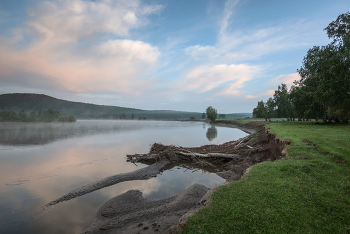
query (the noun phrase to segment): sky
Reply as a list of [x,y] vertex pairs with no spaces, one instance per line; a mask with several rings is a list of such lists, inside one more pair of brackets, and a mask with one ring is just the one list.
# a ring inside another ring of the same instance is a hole
[[316,45],[327,45],[330,41],[323,29],[339,15],[350,10],[350,0],[229,0],[225,1],[217,0],[79,0],[0,0],[0,94],[11,93],[40,93],[66,100],[97,104],[119,106],[151,110],[170,110],[204,112],[208,106],[212,106],[220,113],[232,113],[251,112],[260,100],[266,100],[273,95],[279,84],[285,83],[290,87],[293,81],[299,79],[297,71],[302,65],[303,58],[309,49]]

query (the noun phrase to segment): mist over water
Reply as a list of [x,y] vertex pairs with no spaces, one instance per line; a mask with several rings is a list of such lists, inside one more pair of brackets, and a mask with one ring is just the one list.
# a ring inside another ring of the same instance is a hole
[[156,177],[145,181],[130,181],[114,185],[56,205],[46,210],[41,209],[44,205],[78,187],[109,176],[132,171],[147,166],[142,164],[134,164],[126,162],[125,154],[147,153],[151,145],[156,142],[185,146],[198,146],[208,144],[218,144],[244,137],[247,134],[237,129],[213,126],[204,123],[190,122],[160,121],[96,120],[79,120],[73,123],[0,123],[0,233],[80,233],[93,219],[99,207],[113,197],[132,189],[140,189],[147,198],[158,199],[178,194],[195,183],[199,183],[211,188],[224,182],[222,178],[213,173],[201,171],[192,171],[184,168],[180,165],[173,166]]

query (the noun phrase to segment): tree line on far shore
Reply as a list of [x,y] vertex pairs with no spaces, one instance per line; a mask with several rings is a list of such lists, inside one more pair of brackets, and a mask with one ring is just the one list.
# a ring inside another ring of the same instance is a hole
[[286,84],[282,83],[275,92],[273,96],[266,101],[260,101],[257,106],[253,111],[253,117],[260,118],[270,119],[274,117],[281,118],[286,118],[289,120],[303,120],[316,119],[317,122],[320,119],[328,123],[337,122],[348,123],[350,116],[350,12],[339,15],[336,20],[332,22],[324,29],[327,33],[328,37],[334,41],[325,46],[315,46],[309,50],[304,58],[301,68],[297,70],[300,76],[300,80],[296,80],[288,91]]
[[0,121],[8,121],[13,122],[11,121],[30,122],[76,122],[77,119],[73,116],[72,115],[66,116],[61,116],[59,112],[51,109],[44,111],[41,110],[37,113],[33,111],[32,111],[28,114],[23,110],[21,110],[18,114],[14,111],[4,111],[0,112]]
[[[213,107],[209,106],[205,113],[202,113],[201,119],[205,119],[207,117],[213,121],[218,117],[221,119],[226,119],[226,114],[220,114],[218,115],[216,111]],[[115,119],[128,120],[126,119],[132,120],[136,119],[134,113],[131,113],[130,117],[128,117],[126,113],[121,113],[123,114],[115,115],[114,114],[113,119]],[[139,116],[137,119],[140,120],[145,120],[148,118],[145,116]],[[195,120],[196,118],[192,116],[191,115],[190,119]],[[208,114],[209,112],[209,116]],[[177,119],[176,117],[175,119]]]
[[[117,115],[113,115],[113,119],[115,119],[128,120],[126,119],[133,120],[137,118],[135,116],[134,113],[131,113],[130,117],[128,117],[126,113],[124,113]],[[140,116],[136,119],[141,120],[145,120],[148,118],[145,116]]]

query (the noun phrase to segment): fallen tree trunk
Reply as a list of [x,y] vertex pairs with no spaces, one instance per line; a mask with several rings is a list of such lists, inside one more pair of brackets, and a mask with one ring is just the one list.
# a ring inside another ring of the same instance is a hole
[[127,155],[127,161],[135,163],[135,162],[144,161],[158,161],[162,159],[167,159],[171,161],[177,161],[184,160],[197,161],[201,159],[205,159],[206,160],[211,159],[215,160],[222,159],[236,159],[240,157],[240,155],[239,154],[235,154],[213,153],[207,153],[207,154],[191,152],[189,151],[185,152],[185,151],[172,150],[170,151],[165,151],[155,154],[156,153],[142,154]]
[[175,153],[182,155],[190,157],[208,158],[227,158],[232,159],[240,157],[240,155],[236,154],[232,154],[214,153],[209,153],[205,154],[190,152],[184,152],[178,151]]

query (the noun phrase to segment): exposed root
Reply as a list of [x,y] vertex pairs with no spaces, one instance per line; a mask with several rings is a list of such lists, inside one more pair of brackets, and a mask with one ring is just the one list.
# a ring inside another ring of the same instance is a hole
[[266,128],[262,128],[255,134],[251,134],[236,141],[232,141],[219,145],[206,145],[198,147],[185,147],[170,145],[165,145],[158,143],[153,144],[148,154],[141,154],[127,155],[127,160],[134,163],[138,162],[150,164],[158,161],[164,159],[174,162],[185,161],[190,161],[199,167],[209,167],[214,168],[219,164],[228,170],[228,171],[216,173],[228,181],[241,179],[246,169],[254,164],[265,161],[274,161],[283,157],[286,156],[286,152],[283,150],[290,142],[277,139],[275,135],[270,133]]
[[127,161],[134,163],[136,162],[149,163],[153,163],[158,161],[162,159],[166,159],[172,162],[181,161],[192,161],[196,162],[200,165],[207,165],[212,166],[212,163],[224,163],[236,159],[240,158],[242,154],[242,150],[247,149],[254,149],[254,147],[248,145],[248,141],[255,135],[249,135],[236,141],[227,142],[223,144],[219,145],[206,145],[199,147],[183,147],[171,145],[167,146],[159,143],[154,143],[151,148],[149,154],[141,154],[127,155]]

